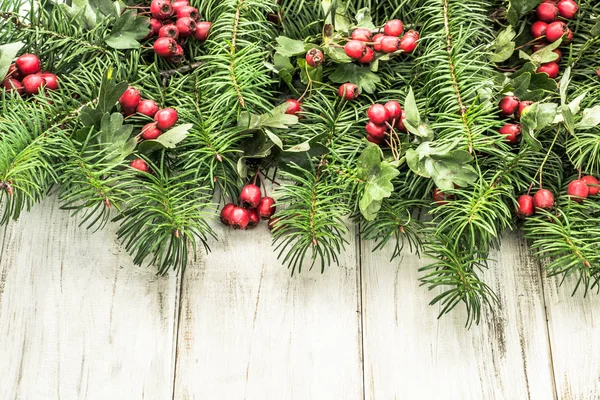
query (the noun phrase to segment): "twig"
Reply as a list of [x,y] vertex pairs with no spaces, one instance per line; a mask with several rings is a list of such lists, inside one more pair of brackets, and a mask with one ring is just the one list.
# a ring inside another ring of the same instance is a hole
[[169,77],[176,74],[181,73],[186,73],[194,70],[198,68],[203,65],[203,62],[199,61],[199,62],[190,63],[190,64],[177,68],[166,70],[160,71],[160,76],[163,77]]

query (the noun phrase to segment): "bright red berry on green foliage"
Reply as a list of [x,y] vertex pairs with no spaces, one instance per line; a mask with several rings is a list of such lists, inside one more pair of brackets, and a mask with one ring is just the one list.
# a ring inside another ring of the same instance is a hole
[[41,71],[41,63],[39,59],[36,55],[32,54],[24,54],[16,59],[15,63],[20,73],[24,76],[33,74],[37,73]]
[[380,52],[382,51],[381,46],[381,40],[386,36],[383,34],[379,33],[375,35],[374,35],[372,39],[373,45],[373,49],[378,52]]
[[16,65],[17,64],[11,64],[5,78],[9,78],[9,77],[17,80],[21,80],[24,76],[20,73]]
[[134,88],[135,87],[129,86],[125,91],[118,100],[120,105],[124,108],[131,109],[135,109],[141,101],[141,94],[138,89]]
[[187,37],[192,36],[195,32],[197,26],[195,20],[190,17],[181,17],[183,18],[179,18],[176,22],[176,26],[179,31],[179,35],[182,37]]
[[600,191],[600,181],[594,177],[592,176],[584,176],[580,179],[588,185],[589,195],[593,196],[597,195]]
[[343,98],[349,101],[353,100],[357,98],[359,94],[358,86],[354,84],[350,83],[345,83],[340,86],[338,93],[339,97]]
[[558,63],[554,62],[548,62],[550,63],[541,64],[538,68],[536,72],[539,73],[546,73],[549,77],[553,79],[557,77],[558,76],[560,71]]
[[381,140],[385,138],[385,133],[387,129],[387,126],[383,124],[375,124],[374,122],[370,121],[369,121],[366,126],[365,128],[368,134],[369,135],[374,138],[378,140]]
[[564,22],[560,21],[556,21],[549,23],[546,29],[545,35],[548,42],[554,42],[562,38],[568,31],[568,26]]
[[388,111],[384,105],[378,104],[371,105],[367,111],[367,115],[369,118],[372,123],[380,125],[383,124],[389,119],[389,115]]
[[559,11],[560,16],[567,19],[573,19],[575,16],[578,10],[578,6],[576,2],[572,0],[562,0],[558,2],[557,7]]
[[275,213],[276,209],[275,204],[275,200],[270,197],[262,197],[259,202],[257,209],[258,214],[261,218],[266,220],[271,218],[271,216]]
[[189,6],[190,4],[188,0],[176,0],[171,4],[173,11],[173,12],[176,16],[182,8],[185,7]]
[[402,35],[404,27],[402,21],[397,19],[395,19],[388,21],[384,26],[384,31],[385,35],[398,37],[398,36]]
[[178,28],[174,25],[170,24],[172,25],[165,25],[160,28],[158,34],[159,37],[165,37],[169,38],[176,39],[179,37],[179,32]]
[[385,53],[392,53],[396,51],[400,48],[400,40],[398,37],[392,36],[384,36],[386,37],[382,38],[380,43],[382,51]]
[[519,99],[515,96],[506,96],[500,101],[499,106],[502,115],[506,116],[510,116],[516,112],[518,108],[520,103]]
[[148,39],[154,36],[158,35],[159,31],[162,26],[162,22],[157,19],[153,18],[151,18],[149,22],[150,32],[148,33],[144,39]]
[[134,159],[130,164],[131,167],[140,171],[144,172],[148,172],[149,170],[149,168],[147,164],[144,160],[137,158],[139,159]]
[[354,59],[360,59],[365,55],[367,47],[364,42],[356,40],[351,40],[344,45],[344,50],[347,56]]
[[558,8],[553,4],[549,3],[542,3],[537,7],[536,12],[539,20],[546,22],[551,22],[555,20],[558,16],[559,12]]
[[153,119],[155,115],[159,109],[159,108],[156,102],[152,100],[141,100],[136,109],[136,112],[140,114],[145,115]]
[[409,53],[413,52],[417,45],[418,39],[416,36],[410,35],[405,35],[400,41],[400,48],[403,52],[408,53]]
[[256,209],[248,209],[249,221],[247,228],[252,229],[256,227],[260,222],[260,218]]
[[286,108],[285,114],[293,115],[297,115],[295,114],[300,111],[301,107],[301,103],[294,99],[289,99],[285,101],[288,105],[287,110]]
[[2,84],[2,86],[5,90],[10,91],[16,91],[20,94],[22,94],[25,90],[22,84],[19,80],[11,78],[7,78]]
[[407,129],[404,123],[405,119],[405,111],[403,110],[402,109],[400,118],[396,120],[396,126],[395,126],[399,131],[403,132],[407,132]]
[[515,112],[515,119],[518,121],[520,121],[523,113],[525,109],[533,104],[533,102],[528,100],[526,101],[521,101],[518,106],[516,111]]
[[239,230],[243,230],[247,228],[249,221],[250,216],[248,210],[244,208],[235,206],[231,211],[229,216],[230,222],[230,226],[234,229]]
[[563,44],[570,44],[574,39],[574,34],[571,29],[567,27],[567,30],[566,35],[563,40]]
[[539,189],[533,197],[535,207],[548,210],[552,209],[554,205],[554,195],[549,190],[545,189]]
[[40,75],[44,80],[45,82],[45,88],[51,90],[58,90],[59,86],[58,82],[58,78],[55,74],[47,72],[40,73]]
[[518,217],[523,219],[524,218],[529,217],[533,215],[535,211],[533,197],[529,195],[522,195],[517,199],[517,203],[516,212]]
[[203,41],[207,40],[212,24],[211,22],[205,21],[200,21],[202,22],[197,22],[196,27],[196,29],[194,33],[194,38],[199,41]]
[[370,42],[371,40],[371,32],[369,29],[363,28],[357,28],[352,32],[351,37],[352,40],[356,40],[364,42]]
[[150,123],[145,125],[142,129],[141,134],[142,138],[146,140],[152,140],[157,138],[162,134],[161,130],[157,128],[155,123]]
[[231,213],[236,206],[232,203],[227,203],[222,209],[220,215],[220,219],[222,223],[228,226],[230,225],[230,219]]
[[166,37],[162,37],[157,39],[153,44],[153,48],[156,54],[161,57],[169,57],[175,54],[177,50],[177,43],[174,39]]
[[244,208],[256,208],[260,201],[261,197],[261,193],[260,189],[257,185],[253,184],[246,184],[242,189],[240,196],[240,202]]
[[194,20],[194,21],[198,19],[199,17],[199,13],[197,9],[188,5],[188,6],[181,7],[176,14],[178,19],[182,19],[183,18],[188,17]]
[[537,21],[532,24],[531,29],[531,33],[534,38],[545,36],[546,30],[548,26],[547,22],[541,21]]
[[519,143],[521,131],[522,129],[520,124],[514,124],[510,123],[505,125],[500,129],[499,133],[503,135],[507,141],[511,144],[517,144]]
[[154,117],[156,124],[159,129],[164,131],[174,126],[178,119],[178,114],[176,110],[172,108],[165,108],[157,111]]
[[397,120],[401,117],[402,111],[401,105],[397,101],[393,100],[392,101],[388,101],[384,106],[388,113],[388,120],[391,124],[392,123],[396,120]]
[[21,82],[23,86],[26,93],[32,95],[39,93],[39,90],[45,85],[45,81],[40,75],[35,74],[29,75],[24,78]]
[[573,200],[577,201],[581,201],[588,197],[589,192],[589,188],[586,182],[582,180],[573,180],[568,184],[567,189],[567,193]]
[[368,64],[372,62],[374,58],[374,51],[369,47],[367,47],[366,50],[365,55],[359,59],[357,61],[362,64]]
[[324,56],[323,55],[322,51],[316,48],[312,48],[306,53],[305,58],[306,61],[308,65],[315,68],[319,66],[323,61]]
[[173,10],[169,0],[152,0],[150,7],[150,11],[153,17],[159,20],[164,20],[172,16]]

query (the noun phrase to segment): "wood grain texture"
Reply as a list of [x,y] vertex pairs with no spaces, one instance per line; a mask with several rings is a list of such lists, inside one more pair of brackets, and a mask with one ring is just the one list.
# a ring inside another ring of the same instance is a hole
[[436,321],[439,306],[431,307],[427,304],[435,295],[418,286],[418,267],[426,262],[405,250],[401,258],[390,264],[391,248],[375,253],[371,252],[373,243],[366,243],[362,255],[365,382],[366,400],[415,398],[430,399],[535,399],[548,400],[554,397],[540,273],[536,264],[530,261],[523,241],[514,236],[506,236],[501,251],[491,255],[496,261],[482,277],[499,296],[500,302],[495,314],[488,313],[479,326],[473,326],[468,332],[464,327],[466,315],[464,310],[457,310]]
[[65,211],[59,211],[56,199],[50,198],[27,213],[16,223],[12,222],[1,239],[0,280],[0,399],[7,399],[167,399],[172,397],[174,360],[174,341],[177,283],[177,277],[161,278],[155,276],[154,269],[134,267],[130,258],[115,240],[114,225],[95,233],[90,233]]
[[558,398],[562,400],[598,400],[600,396],[600,296],[595,292],[589,293],[584,299],[582,290],[572,296],[572,291],[576,283],[574,279],[567,278],[561,287],[559,286],[561,277],[546,277],[544,281],[549,332],[552,349],[552,355]]
[[189,266],[184,275],[176,377],[175,399],[270,400],[318,400],[331,399],[362,400],[362,378],[360,320],[358,289],[359,280],[355,238],[348,235],[349,244],[340,261],[340,267],[330,266],[322,276],[317,266],[313,271],[303,270],[302,274],[291,277],[288,270],[277,259],[271,248],[271,238],[265,223],[252,231],[234,232],[221,225],[214,227],[221,241],[212,245],[214,251],[202,257],[197,264]]

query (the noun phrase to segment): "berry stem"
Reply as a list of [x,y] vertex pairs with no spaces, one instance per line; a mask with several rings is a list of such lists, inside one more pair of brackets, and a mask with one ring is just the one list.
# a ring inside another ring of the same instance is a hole
[[543,37],[545,36],[540,36],[520,46],[515,48],[515,50],[519,50],[530,45],[535,43],[545,38]]
[[[555,144],[560,132],[560,129],[557,129],[557,131],[554,137],[551,145],[547,152],[543,161],[542,162],[538,171],[540,177],[539,182],[540,189],[542,189],[543,185],[542,186],[543,174],[543,168],[548,158],[551,151],[552,151],[553,147]],[[535,181],[535,176],[534,179]]]

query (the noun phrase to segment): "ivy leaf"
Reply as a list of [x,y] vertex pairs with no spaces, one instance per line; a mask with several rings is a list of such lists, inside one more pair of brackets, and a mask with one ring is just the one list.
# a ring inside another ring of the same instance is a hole
[[135,49],[140,47],[141,45],[138,40],[143,39],[150,32],[149,23],[149,19],[146,17],[138,17],[136,10],[127,10],[120,16],[113,27],[110,35],[105,40],[106,44],[111,47],[117,49]]
[[509,25],[506,29],[502,31],[498,34],[492,47],[495,52],[490,57],[490,61],[498,63],[508,60],[514,52],[515,48],[515,43],[513,40],[516,34],[512,26]]
[[576,125],[577,129],[581,129],[585,130],[593,128],[600,125],[600,105],[590,108],[584,109],[583,114],[582,120]]
[[375,92],[376,88],[376,84],[380,83],[380,78],[367,67],[361,67],[355,64],[341,64],[336,69],[329,77],[332,82],[339,83],[343,83],[350,82],[357,85],[360,91],[364,91],[371,94]]
[[355,18],[357,22],[356,26],[358,27],[365,28],[370,30],[374,30],[376,28],[372,21],[371,13],[370,8],[366,7],[357,11]]
[[296,55],[305,54],[306,50],[304,41],[291,39],[287,37],[283,36],[278,36],[276,39],[278,46],[275,47],[277,53],[285,57],[291,57]]
[[147,154],[164,148],[171,149],[176,148],[176,145],[185,139],[189,133],[189,131],[193,126],[193,124],[181,124],[165,132],[156,139],[143,141],[139,146],[139,151]]
[[552,123],[556,119],[558,105],[554,103],[534,103],[523,110],[521,118],[522,132],[525,142],[535,149],[541,149],[541,143],[537,138],[535,132],[539,131]]
[[365,219],[370,220],[374,219],[381,206],[381,200],[392,195],[393,187],[392,181],[399,173],[398,169],[385,161],[381,161],[381,149],[376,145],[370,143],[357,160],[357,177],[362,180],[363,190],[359,204],[360,210]]
[[246,111],[240,113],[238,120],[238,127],[244,128],[247,130],[255,130],[269,127],[272,128],[286,129],[291,125],[298,123],[298,117],[294,115],[284,114],[288,107],[288,103],[284,103],[274,108],[270,113],[259,115],[252,114]]
[[0,46],[0,82],[2,82],[6,76],[11,65],[18,52],[22,47],[24,43],[18,42],[5,44]]
[[536,65],[539,65],[545,63],[556,61],[559,57],[553,50],[557,49],[562,43],[562,38],[544,47],[536,52],[532,54],[531,59]]

